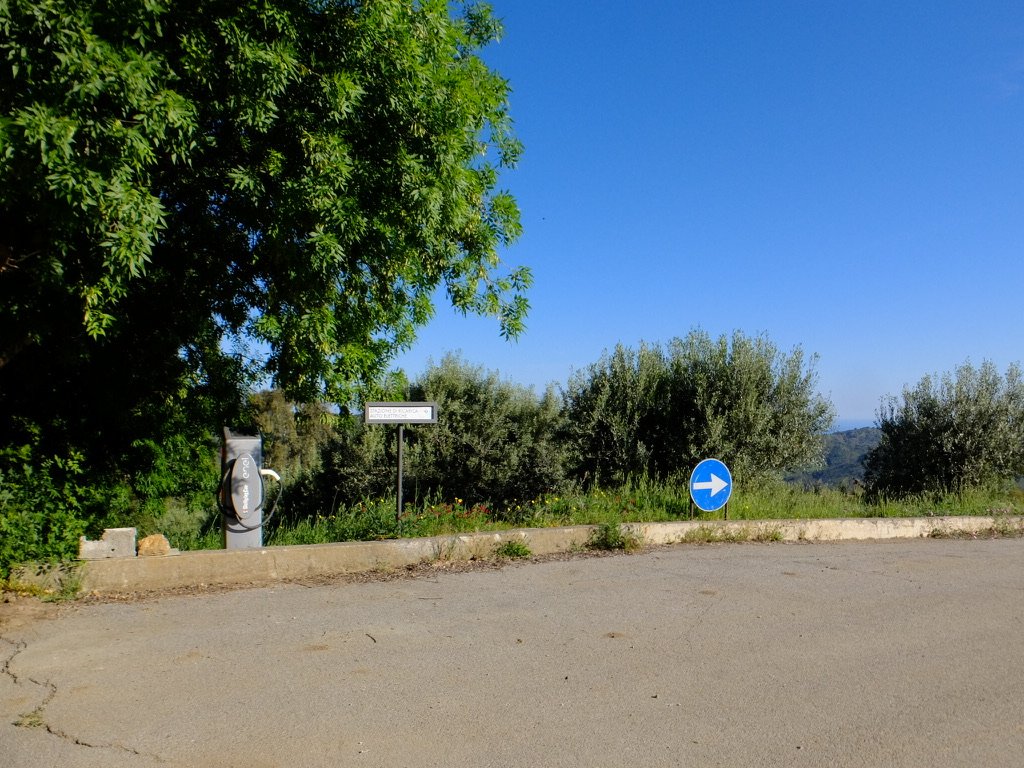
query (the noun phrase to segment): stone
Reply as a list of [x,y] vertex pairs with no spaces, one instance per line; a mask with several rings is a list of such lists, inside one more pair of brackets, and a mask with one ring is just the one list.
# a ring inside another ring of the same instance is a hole
[[171,553],[171,549],[168,540],[163,534],[154,534],[139,540],[138,551],[138,556],[165,556]]
[[79,542],[79,559],[86,560],[128,557],[134,557],[136,553],[136,528],[114,528],[105,530],[100,540],[96,541],[89,541],[85,536],[81,536]]

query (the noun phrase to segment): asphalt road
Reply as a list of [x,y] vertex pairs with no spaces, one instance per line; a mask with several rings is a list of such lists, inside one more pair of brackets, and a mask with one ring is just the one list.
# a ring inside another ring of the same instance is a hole
[[496,766],[888,766],[1020,768],[1024,763],[1024,540],[981,541],[920,540],[870,543],[684,546],[637,555],[538,563],[382,582],[277,587],[64,608],[59,617],[0,629],[0,764],[8,768],[116,766]]

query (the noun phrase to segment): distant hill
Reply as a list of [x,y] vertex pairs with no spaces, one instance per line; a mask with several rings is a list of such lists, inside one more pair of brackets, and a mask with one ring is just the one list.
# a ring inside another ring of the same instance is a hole
[[864,472],[863,459],[870,450],[877,446],[881,438],[881,431],[874,427],[864,427],[825,435],[825,468],[796,472],[786,476],[787,482],[805,485],[813,485],[818,484],[831,486],[848,485],[856,481],[862,481]]

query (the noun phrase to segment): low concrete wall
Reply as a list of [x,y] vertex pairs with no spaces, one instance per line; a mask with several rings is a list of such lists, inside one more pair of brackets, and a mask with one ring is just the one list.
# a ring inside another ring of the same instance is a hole
[[[624,527],[634,532],[648,544],[669,544],[690,541],[723,540],[733,539],[791,541],[832,541],[927,537],[934,534],[974,533],[992,529],[997,523],[996,517],[980,517],[878,518],[859,518],[796,520],[691,521],[681,522],[628,524]],[[1021,518],[999,518],[1004,524],[1009,520],[1014,525],[1021,525]]]
[[[83,593],[129,593],[198,586],[259,584],[397,568],[443,559],[460,560],[492,557],[496,546],[510,540],[523,540],[534,555],[574,551],[585,547],[597,526],[576,526],[558,528],[526,529],[428,538],[277,547],[248,550],[183,552],[162,557],[142,557],[93,560],[81,563]],[[622,528],[647,544],[662,545],[693,541],[738,540],[784,541],[827,541],[925,537],[937,531],[948,533],[985,531],[997,525],[994,517],[938,517],[866,519],[737,521],[691,521],[625,524]]]
[[184,552],[164,557],[142,557],[87,561],[81,563],[82,591],[88,593],[113,593],[138,592],[194,586],[257,584],[398,568],[441,559],[460,560],[491,557],[496,546],[508,540],[524,540],[532,553],[540,555],[569,551],[585,547],[594,526],[579,526],[566,528],[534,529],[425,538],[276,547],[246,550],[215,550]]

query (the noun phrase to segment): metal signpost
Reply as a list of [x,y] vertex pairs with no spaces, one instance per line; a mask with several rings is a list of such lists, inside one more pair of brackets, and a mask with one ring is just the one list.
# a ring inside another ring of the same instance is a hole
[[397,449],[397,500],[396,519],[400,525],[403,506],[403,448],[405,424],[418,424],[437,423],[438,406],[436,402],[366,402],[364,409],[364,424],[398,424]]
[[731,473],[725,464],[717,459],[705,459],[696,466],[691,475],[689,485],[692,502],[702,511],[711,512],[726,507],[725,514],[727,520],[727,505],[733,489],[733,483]]

